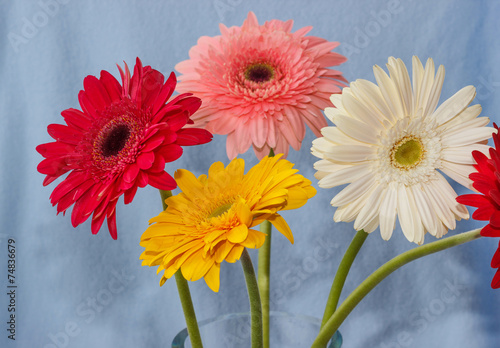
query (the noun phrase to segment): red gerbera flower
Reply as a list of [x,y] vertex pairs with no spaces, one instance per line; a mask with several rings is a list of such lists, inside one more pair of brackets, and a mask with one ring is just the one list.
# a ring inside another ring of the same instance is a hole
[[53,191],[50,198],[53,205],[57,205],[57,213],[64,212],[73,204],[72,223],[74,227],[82,223],[93,213],[91,228],[93,234],[97,234],[106,216],[109,231],[113,239],[117,239],[116,216],[116,202],[123,193],[125,204],[132,202],[138,187],[149,185],[167,191],[176,188],[176,182],[164,169],[166,162],[172,162],[181,156],[183,146],[207,143],[213,136],[206,130],[182,127],[191,122],[190,117],[201,105],[201,100],[187,93],[180,95],[167,103],[177,85],[174,72],[164,83],[164,75],[148,66],[143,67],[138,57],[132,77],[126,63],[124,71],[118,66],[121,75],[122,85],[107,71],[102,71],[99,79],[88,75],[84,80],[84,89],[79,94],[79,102],[82,110],[68,109],[61,113],[67,125],[54,124],[48,125],[48,134],[57,141],[40,145],[35,149],[45,158],[38,166],[38,171],[47,176],[42,184],[47,185],[65,173],[71,172]]
[[[482,194],[468,194],[457,197],[459,203],[479,208],[472,215],[473,219],[487,221],[490,223],[481,230],[481,235],[485,237],[500,237],[500,139],[498,133],[493,133],[495,148],[490,148],[489,152],[490,158],[478,151],[474,151],[472,154],[477,164],[475,166],[476,172],[469,175],[469,177],[473,182],[473,187]],[[500,242],[499,246],[493,257],[491,264],[491,268],[497,268],[497,271],[492,281],[491,286],[495,289],[500,288]],[[499,127],[494,123],[494,126],[498,132]]]

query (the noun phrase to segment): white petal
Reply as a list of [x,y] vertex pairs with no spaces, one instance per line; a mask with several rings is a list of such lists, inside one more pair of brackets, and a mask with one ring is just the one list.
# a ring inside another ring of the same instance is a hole
[[411,242],[413,242],[415,238],[416,229],[414,228],[416,224],[415,220],[414,211],[412,211],[412,207],[408,193],[406,187],[402,184],[398,184],[397,199],[398,203],[397,205],[398,219],[404,235]]
[[389,240],[392,235],[395,226],[397,210],[397,191],[395,183],[390,183],[387,188],[387,191],[383,200],[380,207],[380,213],[379,217],[380,223],[380,231],[382,239]]
[[434,82],[435,68],[433,60],[429,58],[426,63],[425,70],[424,68],[424,73],[419,92],[417,101],[418,108],[420,108],[425,112],[429,98]]
[[377,185],[375,189],[359,213],[354,224],[354,229],[358,230],[365,229],[370,222],[377,216],[379,215],[379,208],[382,201],[387,190],[383,185]]
[[318,182],[319,187],[324,188],[329,188],[353,182],[357,180],[370,170],[371,164],[359,164],[361,165],[348,166],[344,166],[344,168],[336,171],[325,176]]
[[336,115],[333,117],[333,121],[340,130],[344,133],[353,138],[366,143],[373,144],[377,144],[377,132],[375,132],[365,123],[357,120],[353,118],[341,115]]
[[387,66],[389,70],[391,79],[395,82],[396,85],[402,98],[405,115],[410,115],[413,111],[413,97],[411,88],[411,84],[408,72],[405,65],[401,59],[396,59],[390,56]]
[[342,132],[339,128],[335,127],[324,127],[321,131],[322,135],[330,141],[330,142],[341,145],[360,145],[365,144],[349,136]]
[[453,180],[467,188],[476,191],[472,186],[472,180],[469,179],[469,175],[474,169],[472,166],[448,162],[449,161],[442,161],[442,168],[440,168],[441,171]]
[[463,219],[469,219],[469,214],[467,210],[464,205],[460,204],[456,201],[457,194],[452,187],[448,182],[442,175],[438,173],[439,182],[433,180],[434,187],[440,192],[443,199],[448,205],[449,209],[455,214],[458,220]]
[[455,229],[456,223],[454,216],[447,205],[439,194],[435,189],[431,183],[427,184],[428,185],[423,185],[425,192],[427,196],[431,202],[434,210],[439,219],[445,224],[448,229]]
[[374,113],[357,100],[352,93],[345,93],[343,96],[343,101],[346,111],[353,117],[367,125],[371,128],[371,132],[375,133],[379,133],[383,129],[383,125],[378,119],[377,115],[373,114]]
[[467,129],[477,128],[481,128],[488,124],[490,120],[488,117],[480,117],[465,121],[459,124],[456,124],[450,127],[447,127],[449,122],[438,129],[444,129],[441,134],[442,139],[453,136]]
[[491,146],[480,144],[475,144],[471,145],[458,147],[447,148],[442,151],[442,155],[444,160],[451,162],[459,163],[464,164],[469,164],[471,165],[476,163],[472,155],[472,151],[479,151],[486,155],[488,155],[489,150]]
[[374,231],[379,225],[379,218],[377,214],[364,228],[364,230],[366,233],[370,233]]
[[372,187],[372,189],[366,191],[359,197],[350,203],[341,207],[337,209],[334,215],[334,221],[337,222],[343,221],[346,222],[350,222],[354,220],[358,214],[361,209],[365,206],[366,202],[371,195],[375,187]]
[[445,73],[444,66],[440,64],[432,87],[422,116],[426,117],[434,112],[436,108],[440,98],[442,87],[444,81]]
[[[472,120],[479,116],[482,110],[482,108],[480,104],[476,104],[467,108],[461,113],[456,117],[449,121],[444,125],[441,126],[443,127],[450,128],[455,126],[458,125],[463,124],[468,121]],[[486,125],[489,121],[487,123],[482,126]]]
[[332,173],[345,168],[347,167],[346,165],[342,164],[335,163],[327,159],[323,159],[316,162],[313,164],[315,170],[324,172],[328,173]]
[[438,224],[441,224],[434,212],[432,208],[432,204],[426,194],[422,187],[422,185],[418,184],[411,187],[414,199],[421,218],[423,224],[426,230],[430,233],[435,236],[436,234]]
[[374,74],[381,92],[387,105],[388,105],[390,109],[392,114],[396,116],[396,118],[400,119],[406,116],[404,113],[401,97],[394,83],[384,71],[379,66],[375,65],[373,68]]
[[336,161],[347,163],[352,163],[373,160],[377,158],[377,153],[375,148],[370,146],[358,145],[333,145],[325,154],[327,158]]
[[373,178],[372,173],[367,173],[365,176],[350,184],[341,191],[334,197],[330,203],[333,206],[341,206],[349,203],[353,201],[365,193],[369,189],[371,188],[374,183],[374,179]]
[[441,104],[437,110],[430,116],[437,121],[439,125],[444,124],[458,115],[471,103],[475,96],[476,92],[474,86],[466,86],[460,90],[447,100]]
[[492,127],[483,127],[479,128],[468,128],[454,134],[443,139],[442,144],[444,146],[450,147],[453,146],[461,146],[473,144],[491,138],[492,134],[496,130]]
[[424,70],[423,66],[421,62],[417,56],[413,56],[412,59],[412,70],[413,90],[414,98],[413,111],[413,115],[419,108],[419,106],[418,101],[420,97],[420,93],[422,81],[424,76]]
[[382,122],[387,120],[392,123],[395,121],[395,117],[393,116],[382,95],[378,86],[371,82],[366,80],[359,79],[351,83],[352,92],[357,98],[365,103],[367,107],[371,109],[378,115],[378,119]]

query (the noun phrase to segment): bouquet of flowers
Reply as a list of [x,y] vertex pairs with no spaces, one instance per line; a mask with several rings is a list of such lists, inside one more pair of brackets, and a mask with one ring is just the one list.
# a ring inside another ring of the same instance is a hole
[[[412,58],[410,74],[403,60],[390,57],[387,64],[388,73],[378,66],[373,68],[376,83],[360,79],[349,83],[335,68],[347,60],[333,50],[340,44],[309,35],[310,26],[292,32],[293,21],[272,20],[260,25],[251,11],[241,27],[220,26],[221,36],[202,37],[189,53],[190,58],[176,65],[180,83],[173,72],[168,77],[137,59],[132,73],[127,65],[118,66],[121,82],[107,71],[102,71],[100,77],[87,76],[78,97],[81,109],[67,109],[61,113],[66,125],[50,124],[47,131],[55,141],[37,146],[37,150],[44,158],[37,170],[46,176],[43,184],[48,185],[62,176],[68,174],[53,190],[50,201],[63,214],[72,206],[71,221],[74,228],[91,217],[91,232],[97,234],[106,220],[111,238],[117,239],[116,206],[121,195],[126,204],[131,203],[138,189],[150,185],[160,190],[165,210],[149,221],[150,225],[140,239],[143,265],[154,266],[161,272],[160,286],[175,275],[192,347],[203,345],[187,281],[196,281],[203,278],[210,289],[217,292],[220,286],[220,269],[224,262],[241,262],[247,283],[251,312],[251,343],[253,348],[270,346],[269,312],[270,248],[273,227],[293,243],[294,235],[279,211],[298,209],[317,193],[310,180],[299,174],[294,164],[286,159],[290,148],[300,152],[307,125],[316,136],[310,152],[319,159],[315,164],[318,186],[323,189],[346,185],[332,200],[335,221],[354,222],[355,236],[347,249],[334,278],[321,325],[311,347],[325,347],[332,338],[338,341],[337,330],[352,310],[375,286],[396,269],[416,259],[482,237],[500,237],[500,166],[498,126],[488,127],[489,118],[480,116],[481,105],[471,105],[476,93],[473,86],[464,87],[438,106],[445,73],[443,65],[436,68],[431,58],[423,65],[417,56]],[[395,228],[396,217],[406,238],[418,246],[392,259],[371,274],[339,305],[339,300],[349,269],[368,235],[378,229],[383,240],[389,240]],[[211,142],[212,134],[226,135],[226,150],[230,163],[214,162],[206,175],[196,176],[187,169],[179,169],[172,175],[165,171],[165,164],[173,162],[183,154],[182,148]],[[477,208],[471,218],[489,222],[484,228],[423,244],[426,232],[439,239],[456,227],[456,221],[470,217],[465,204]],[[500,245],[490,265],[497,270],[491,285],[500,288]],[[245,161],[237,156],[248,151],[251,146],[259,162],[245,171]],[[475,192],[458,197],[444,175]],[[259,248],[257,278],[247,248]],[[491,136],[496,147],[486,145]],[[177,186],[181,193],[171,195]]]

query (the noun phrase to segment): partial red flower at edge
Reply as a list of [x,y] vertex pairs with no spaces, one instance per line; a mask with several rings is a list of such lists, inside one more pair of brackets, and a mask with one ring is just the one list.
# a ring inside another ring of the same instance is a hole
[[[456,197],[459,203],[478,208],[473,214],[472,219],[490,222],[482,229],[480,234],[485,237],[500,237],[500,139],[498,133],[493,134],[493,138],[495,147],[489,149],[490,158],[478,151],[473,151],[472,154],[476,162],[474,166],[477,171],[468,176],[473,182],[473,187],[481,194],[467,194]],[[497,268],[496,273],[492,280],[491,287],[495,289],[500,288],[500,242],[498,248],[493,257],[491,263],[491,268]],[[499,128],[496,124],[493,125],[498,132]]]
[[91,228],[93,234],[97,234],[106,216],[109,231],[113,239],[117,239],[116,206],[118,198],[123,194],[125,204],[132,202],[138,187],[149,185],[164,190],[176,189],[176,181],[164,170],[165,163],[174,161],[182,155],[182,146],[205,144],[213,138],[207,130],[195,128],[182,128],[187,124],[192,124],[191,115],[201,106],[201,100],[188,93],[179,95],[167,103],[174,91],[177,81],[173,71],[165,82],[162,74],[148,66],[143,67],[138,57],[132,77],[126,63],[124,71],[118,66],[121,75],[122,85],[108,72],[103,70],[99,79],[88,75],[84,80],[84,88],[78,95],[82,111],[70,108],[62,112],[66,125],[54,124],[48,125],[48,134],[57,141],[37,146],[36,150],[45,158],[37,167],[39,172],[46,175],[43,185],[48,185],[65,173],[71,172],[53,191],[50,198],[53,205],[57,205],[57,213],[64,212],[74,203],[71,222],[74,227],[84,222],[93,214]]

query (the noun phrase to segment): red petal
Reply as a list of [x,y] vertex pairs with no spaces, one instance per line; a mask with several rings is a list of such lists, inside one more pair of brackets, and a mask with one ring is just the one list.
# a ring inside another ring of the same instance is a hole
[[164,106],[167,101],[171,96],[175,89],[176,83],[176,77],[173,71],[161,89],[159,94],[158,95],[158,96],[154,102],[153,109],[153,114],[155,114]]
[[494,211],[490,218],[490,225],[494,228],[500,228],[500,211]]
[[119,83],[114,76],[109,73],[108,71],[102,70],[100,76],[100,80],[102,84],[106,90],[112,103],[116,102],[120,100],[121,100],[121,96],[122,88]]
[[142,188],[146,186],[147,186],[148,182],[149,182],[148,175],[145,173],[141,171],[138,176],[137,183],[138,186]]
[[171,190],[176,189],[177,185],[174,179],[166,172],[163,172],[159,175],[149,175],[149,184],[154,187],[161,190]]
[[58,157],[52,157],[47,159],[46,159],[39,163],[37,167],[37,171],[42,174],[45,174],[56,178],[62,175],[71,170],[66,164],[64,158]]
[[108,212],[107,223],[109,232],[111,236],[115,241],[117,239],[117,235],[116,216],[116,200],[115,203],[111,213]]
[[455,199],[458,203],[463,204],[470,206],[477,207],[481,207],[486,205],[490,205],[490,203],[488,199],[483,195],[475,194],[466,194],[459,196]]
[[497,229],[488,224],[481,230],[480,235],[484,237],[500,237],[500,229]]
[[155,160],[152,166],[149,171],[152,172],[159,172],[164,171],[165,167],[165,161],[161,155],[155,155]]
[[131,203],[133,201],[133,197],[134,198],[138,188],[138,186],[133,186],[133,187],[126,191],[124,195],[124,203],[127,204]]
[[75,109],[67,109],[61,112],[61,113],[67,124],[73,127],[78,128],[82,130],[88,129],[92,124],[91,119],[85,114],[79,110]]
[[496,289],[500,288],[500,269],[498,269],[491,283],[491,287],[494,289]]
[[124,61],[124,65],[125,69],[123,71],[119,65],[117,65],[119,71],[121,76],[122,82],[122,98],[125,97],[129,97],[130,83],[130,72],[127,64]]
[[494,268],[500,268],[500,241],[497,249],[492,259],[491,263],[491,267]]
[[140,169],[138,165],[134,163],[132,163],[132,164],[128,166],[123,174],[123,180],[128,183],[133,183],[136,178],[138,174]]
[[491,219],[490,218],[495,211],[495,209],[490,205],[486,206],[484,206],[479,208],[473,213],[472,218],[476,220],[484,221],[488,221]]
[[130,89],[130,96],[133,101],[135,101],[136,106],[141,109],[142,102],[142,98],[141,87],[143,76],[143,68],[142,63],[138,57],[136,60],[136,64],[134,68],[134,72],[130,81],[131,82]]
[[[164,141],[165,137],[161,134],[158,134],[152,137],[153,138],[148,139],[141,151],[145,152],[149,152],[155,149],[159,146],[164,143]],[[170,142],[165,142],[168,143]]]
[[156,153],[156,155],[161,155],[165,161],[166,163],[175,161],[176,160],[181,157],[181,156],[183,152],[182,148],[178,145],[176,144],[169,144],[160,148]]
[[81,141],[83,134],[78,130],[64,125],[56,124],[50,124],[47,128],[48,134],[57,141],[61,141],[67,143],[77,145]]
[[96,216],[95,212],[91,222],[91,231],[94,235],[98,233],[103,223],[105,218],[105,214],[97,215]]
[[90,100],[87,94],[83,90],[79,92],[78,97],[80,105],[84,113],[95,119],[99,118],[99,115],[98,115],[94,106]]
[[157,97],[160,92],[163,85],[164,77],[159,71],[153,69],[144,74],[143,80],[142,93],[143,91],[142,98],[143,102],[142,103],[142,108],[148,110],[153,107],[155,101]]
[[66,143],[60,142],[51,142],[53,143],[42,144],[36,147],[36,151],[40,153],[44,158],[53,157],[65,157],[73,153],[75,146]]
[[489,195],[493,201],[493,202],[497,204],[497,206],[500,206],[500,192],[496,189],[492,189],[491,191],[490,189]]
[[111,104],[111,100],[106,90],[102,85],[100,81],[94,76],[89,76],[85,77],[83,83],[85,92],[86,92],[88,97],[94,106],[98,110],[103,110]]
[[170,116],[165,120],[172,131],[176,132],[186,125],[188,120],[189,120],[189,116],[187,112],[186,111],[182,112],[179,112],[174,115]]
[[186,146],[204,144],[209,142],[212,140],[213,136],[211,133],[204,129],[192,128],[188,128],[184,129],[180,129],[177,133],[177,137],[176,144],[183,146]]
[[202,103],[200,98],[193,96],[188,96],[176,101],[177,102],[171,101],[176,105],[182,105],[184,110],[187,110],[189,113],[189,115],[192,115],[198,110]]
[[153,164],[155,157],[155,155],[151,152],[143,152],[136,158],[136,163],[140,169],[145,170],[150,168]]

